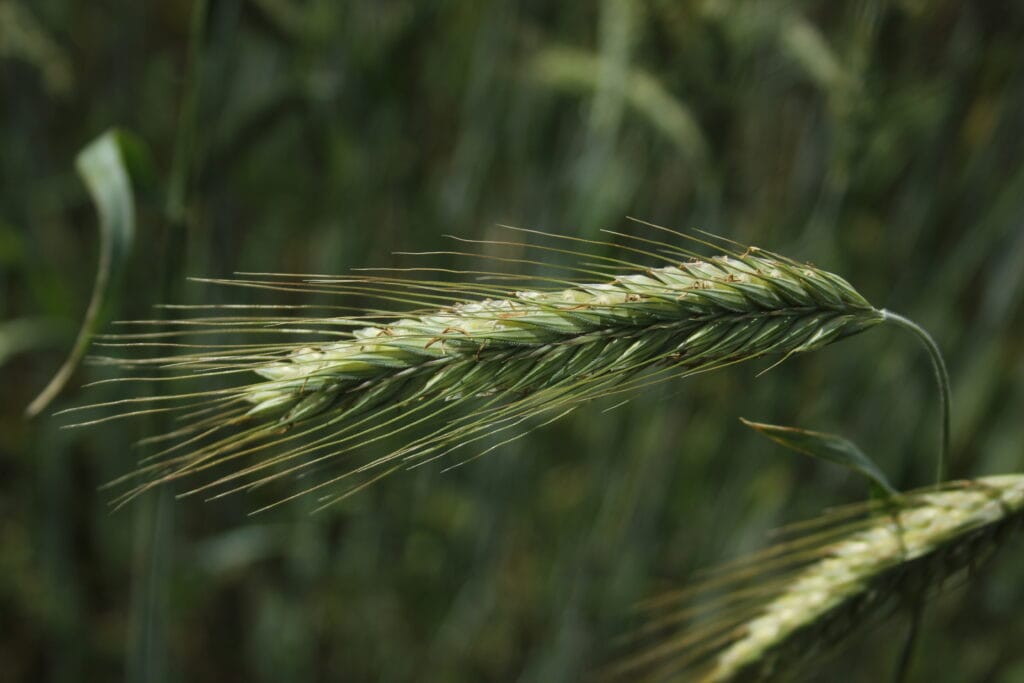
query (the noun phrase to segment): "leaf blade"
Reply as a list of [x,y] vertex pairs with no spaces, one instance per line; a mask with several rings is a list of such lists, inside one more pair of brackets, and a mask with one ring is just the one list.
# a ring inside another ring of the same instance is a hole
[[866,477],[890,496],[897,493],[880,468],[856,444],[838,435],[784,426],[755,422],[740,417],[743,424],[781,445],[791,450],[840,465],[852,470]]
[[127,257],[135,237],[135,206],[122,148],[122,134],[114,128],[102,134],[83,149],[76,158],[76,168],[85,185],[96,208],[99,219],[100,253],[92,294],[78,335],[67,358],[47,385],[26,409],[26,416],[34,417],[44,410],[62,390],[86,352],[99,319],[114,271],[119,269]]

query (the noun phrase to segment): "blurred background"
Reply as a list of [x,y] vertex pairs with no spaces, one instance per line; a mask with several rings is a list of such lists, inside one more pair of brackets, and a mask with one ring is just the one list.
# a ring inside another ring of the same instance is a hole
[[[132,169],[138,230],[102,319],[150,318],[157,303],[275,302],[274,294],[231,291],[185,280],[242,270],[343,273],[352,267],[410,265],[393,251],[452,249],[444,234],[500,239],[499,222],[588,238],[607,228],[642,234],[629,215],[679,229],[697,227],[803,259],[845,276],[876,305],[898,310],[930,328],[947,355],[954,383],[954,477],[1024,470],[1024,5],[1011,1],[607,0],[592,3],[281,0],[0,1],[0,614],[0,679],[15,681],[577,681],[609,659],[633,601],[685,581],[694,570],[760,548],[772,528],[865,496],[864,482],[839,468],[797,457],[741,427],[738,417],[843,433],[872,455],[900,488],[925,485],[935,468],[938,410],[927,357],[907,333],[882,327],[756,376],[768,360],[653,387],[609,414],[594,405],[460,470],[442,474],[438,465],[401,473],[316,516],[306,498],[252,518],[247,513],[287,489],[206,503],[157,491],[112,514],[102,484],[130,470],[145,451],[131,445],[159,426],[144,419],[69,431],[56,409],[135,395],[131,387],[82,385],[111,375],[86,364],[44,414],[28,421],[23,411],[67,356],[87,306],[100,246],[94,209],[73,164],[78,151],[112,125],[133,133],[148,157]],[[948,591],[927,611],[913,681],[1024,681],[1024,547],[1011,541],[977,580]],[[819,667],[820,680],[874,681],[890,676],[909,620],[900,614]],[[415,265],[453,265],[450,256]]]

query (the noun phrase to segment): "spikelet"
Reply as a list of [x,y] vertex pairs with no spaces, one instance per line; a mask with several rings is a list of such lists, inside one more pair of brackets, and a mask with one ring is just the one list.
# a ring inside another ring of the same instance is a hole
[[887,503],[850,506],[798,527],[802,535],[712,573],[691,588],[660,597],[642,605],[647,624],[636,634],[638,642],[650,641],[616,664],[609,674],[635,680],[693,680],[705,683],[788,680],[836,646],[859,627],[882,618],[908,596],[926,595],[963,570],[972,570],[993,553],[1007,533],[1019,529],[1024,513],[1024,475],[1001,475],[906,494]]
[[[670,264],[651,268],[608,257],[592,256],[606,267],[574,269],[604,282],[546,281],[546,286],[510,291],[487,283],[462,284],[373,276],[231,280],[230,284],[305,292],[369,295],[390,302],[415,302],[429,307],[405,313],[367,311],[355,316],[313,319],[232,317],[180,321],[180,331],[121,336],[113,341],[133,346],[160,345],[167,335],[241,333],[304,336],[310,341],[221,346],[191,345],[187,353],[156,358],[107,360],[130,367],[157,365],[191,376],[244,374],[258,379],[232,388],[156,397],[175,406],[133,412],[186,409],[185,426],[169,435],[178,441],[137,473],[144,480],[126,495],[215,466],[229,470],[195,491],[216,487],[227,493],[286,475],[296,475],[389,436],[405,440],[394,451],[313,485],[310,491],[331,485],[354,472],[366,478],[436,458],[480,440],[515,439],[540,418],[557,419],[588,399],[628,392],[655,381],[691,374],[766,355],[785,356],[816,349],[883,321],[883,316],[839,276],[754,248],[703,259],[686,250],[644,239],[659,248],[657,252],[625,247]],[[417,428],[440,423],[425,435],[415,435]]]

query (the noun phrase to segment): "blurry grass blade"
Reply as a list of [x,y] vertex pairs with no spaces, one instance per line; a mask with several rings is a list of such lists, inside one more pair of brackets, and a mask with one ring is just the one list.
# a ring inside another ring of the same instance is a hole
[[311,31],[315,28],[310,20],[313,11],[304,8],[292,0],[252,0],[252,5],[273,27],[277,32],[291,40],[301,40]]
[[23,60],[38,69],[49,92],[56,97],[62,98],[71,94],[74,84],[73,71],[67,54],[26,7],[27,3],[20,3],[13,0],[0,0],[0,60],[11,58]]
[[[633,67],[623,81],[624,95],[628,104],[675,144],[691,163],[703,163],[707,157],[708,144],[696,118],[687,106],[679,101],[651,74]],[[601,88],[602,62],[599,56],[579,49],[560,47],[546,49],[535,55],[527,71],[534,81],[551,87],[574,91],[592,92]]]
[[12,357],[18,354],[29,350],[51,345],[60,339],[64,330],[55,320],[44,318],[24,318],[0,322],[0,367]]
[[867,477],[890,495],[897,493],[879,467],[852,442],[838,435],[807,430],[791,427],[754,422],[740,418],[742,423],[788,449],[813,457],[829,461],[846,467]]
[[801,16],[794,14],[784,19],[780,28],[780,39],[782,48],[826,94],[834,95],[847,93],[856,81],[846,70],[824,37],[815,26]]
[[67,359],[50,382],[25,411],[29,417],[41,412],[61,391],[87,350],[101,310],[106,300],[110,280],[125,260],[134,240],[135,228],[135,212],[131,188],[122,153],[122,135],[114,129],[106,132],[81,151],[76,160],[76,167],[86,186],[97,210],[99,221],[100,251],[96,278],[88,307],[76,341]]
[[601,131],[615,131],[619,126],[626,103],[625,97],[632,53],[635,42],[637,18],[636,3],[620,0],[604,0],[601,10],[600,33],[600,56],[596,59],[601,71],[597,79],[590,119],[590,124],[594,132]]

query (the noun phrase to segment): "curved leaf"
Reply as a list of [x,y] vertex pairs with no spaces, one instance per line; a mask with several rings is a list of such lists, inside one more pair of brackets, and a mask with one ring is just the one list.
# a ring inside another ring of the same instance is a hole
[[837,435],[806,430],[798,428],[759,423],[740,418],[742,423],[785,447],[808,456],[822,459],[844,466],[865,476],[889,495],[894,495],[896,491],[879,467],[851,441]]
[[83,180],[96,207],[99,219],[100,253],[96,278],[88,307],[77,338],[67,359],[49,383],[25,411],[30,418],[40,413],[58,395],[85,354],[107,296],[108,287],[113,273],[119,270],[131,248],[135,233],[135,209],[123,151],[125,145],[130,144],[118,130],[108,130],[80,152],[76,160],[76,169]]

